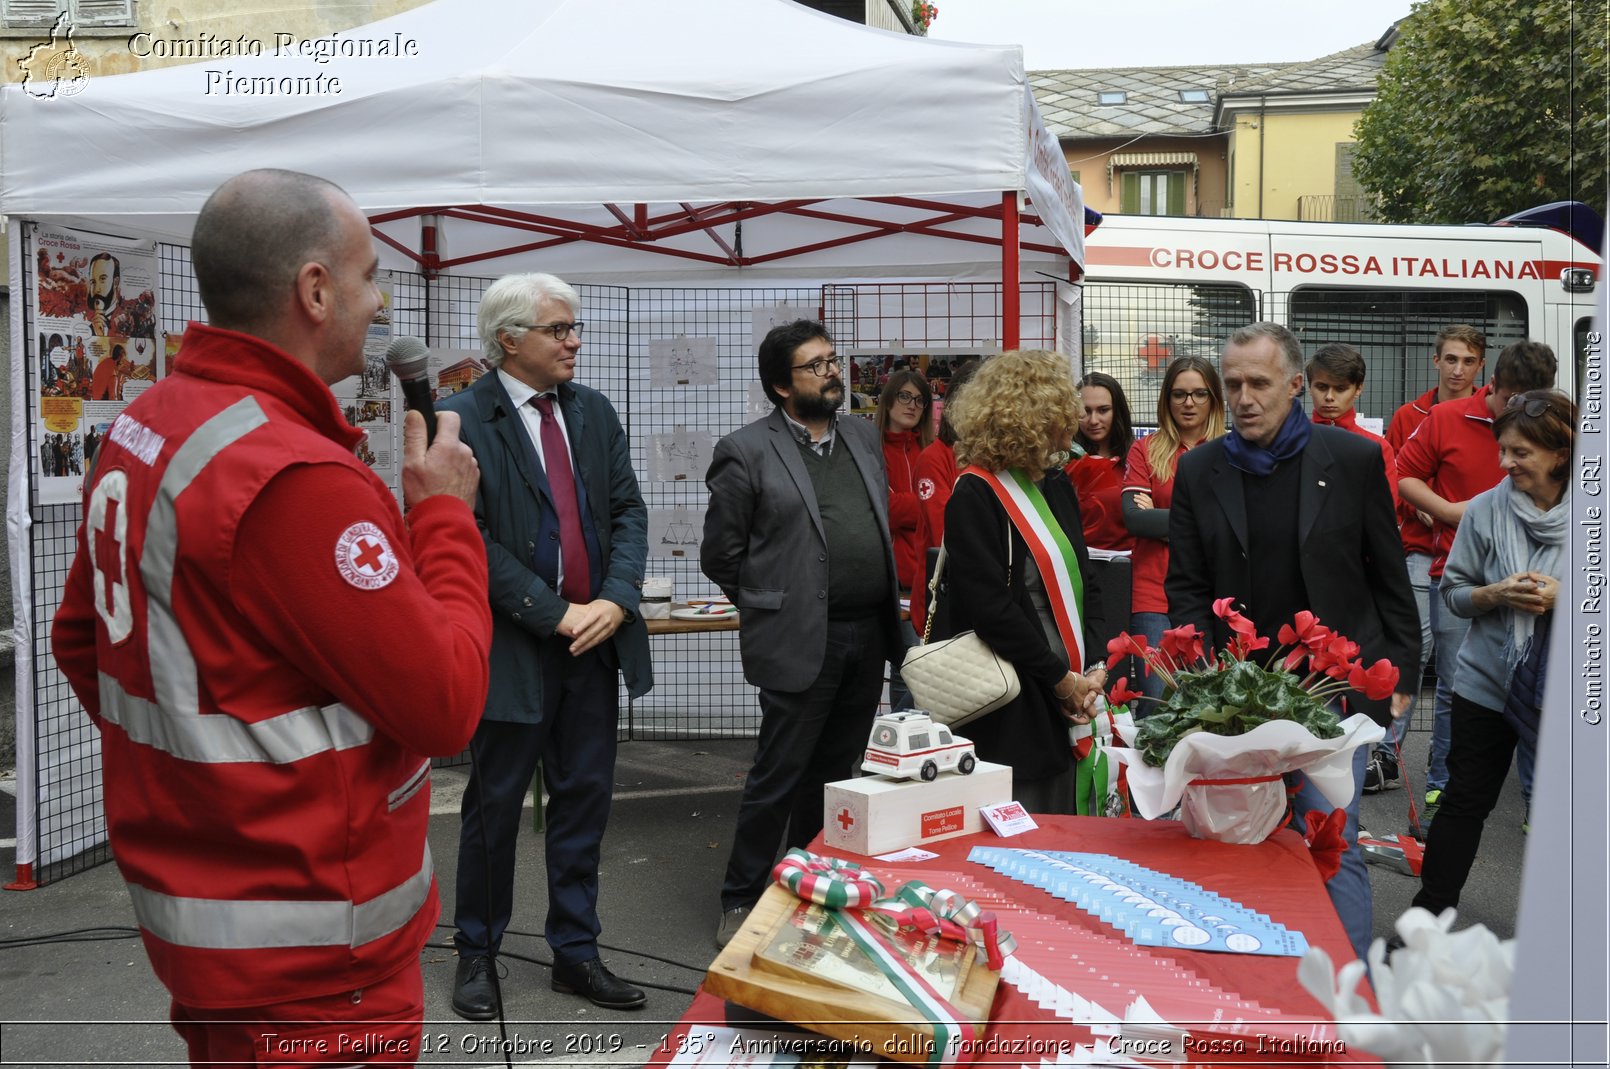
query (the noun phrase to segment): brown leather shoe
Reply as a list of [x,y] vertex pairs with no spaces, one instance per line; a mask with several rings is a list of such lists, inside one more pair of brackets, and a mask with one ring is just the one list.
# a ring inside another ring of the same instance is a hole
[[552,972],[551,988],[557,992],[578,994],[600,1007],[612,1009],[640,1009],[646,1002],[646,993],[612,974],[597,957],[587,961],[567,966],[555,963]]

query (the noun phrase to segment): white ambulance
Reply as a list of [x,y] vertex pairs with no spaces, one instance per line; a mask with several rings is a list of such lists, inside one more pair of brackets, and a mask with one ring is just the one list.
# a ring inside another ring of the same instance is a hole
[[[1363,416],[1389,420],[1396,407],[1437,384],[1430,358],[1437,332],[1446,325],[1468,323],[1488,335],[1487,373],[1506,344],[1527,339],[1548,343],[1560,360],[1558,386],[1578,399],[1596,294],[1604,270],[1596,246],[1603,228],[1590,209],[1547,205],[1514,225],[1432,226],[1149,217],[1110,215],[1087,238],[1085,277],[1081,289],[1083,371],[1106,371],[1124,384],[1136,424],[1153,424],[1161,369],[1175,356],[1193,354],[1216,360],[1230,331],[1256,319],[1284,323],[1302,339],[1306,353],[1332,342],[1349,343],[1363,354],[1370,369],[1358,408]],[[1571,224],[1582,240],[1557,227]]]

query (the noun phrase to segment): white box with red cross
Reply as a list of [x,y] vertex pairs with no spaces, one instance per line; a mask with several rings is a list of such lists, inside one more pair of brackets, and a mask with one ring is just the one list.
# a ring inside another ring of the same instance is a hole
[[985,830],[979,808],[1012,800],[1012,769],[1008,766],[979,761],[971,774],[943,773],[931,781],[916,779],[896,780],[875,774],[826,784],[825,793],[824,840],[829,848],[866,855],[877,855]]

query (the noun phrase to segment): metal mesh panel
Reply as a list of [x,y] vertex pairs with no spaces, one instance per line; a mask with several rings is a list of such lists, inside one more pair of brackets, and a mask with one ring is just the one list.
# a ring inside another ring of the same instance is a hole
[[1307,287],[1287,293],[1271,295],[1272,318],[1287,324],[1302,340],[1306,355],[1329,343],[1345,343],[1359,350],[1368,368],[1364,390],[1355,407],[1360,414],[1390,422],[1397,407],[1438,384],[1431,358],[1437,333],[1447,325],[1468,324],[1487,334],[1487,365],[1482,382],[1505,345],[1528,338],[1526,304],[1517,294],[1502,292],[1399,290],[1360,290],[1356,288]]
[[[895,355],[947,352],[982,354],[1000,351],[1002,286],[997,283],[871,283],[823,287],[824,322],[834,335],[839,351],[870,351]],[[1055,283],[1023,283],[1020,302],[1020,343],[1023,348],[1054,349],[1056,312]]]
[[[697,289],[650,288],[632,290],[630,411],[633,458],[651,514],[681,508],[693,529],[700,529],[708,495],[701,466],[695,477],[671,481],[651,481],[647,453],[653,436],[683,429],[708,433],[711,444],[750,421],[749,384],[757,382],[752,312],[781,305],[795,306],[807,314],[818,315],[823,293],[816,288]],[[736,631],[657,636],[652,640],[656,687],[632,706],[628,724],[632,737],[677,738],[753,735],[760,723],[754,688],[743,681]],[[653,340],[682,338],[714,340],[720,379],[714,386],[678,385],[655,387],[650,369]],[[657,523],[651,529],[647,574],[671,578],[677,600],[721,593],[700,571],[696,546],[676,543],[672,527],[656,539]]]

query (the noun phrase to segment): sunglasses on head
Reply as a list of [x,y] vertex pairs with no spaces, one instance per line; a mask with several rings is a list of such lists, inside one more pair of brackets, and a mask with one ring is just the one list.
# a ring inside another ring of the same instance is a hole
[[1509,399],[1507,403],[1507,409],[1521,409],[1525,415],[1531,418],[1538,418],[1555,406],[1550,398],[1543,396],[1533,396],[1525,394],[1517,394]]

